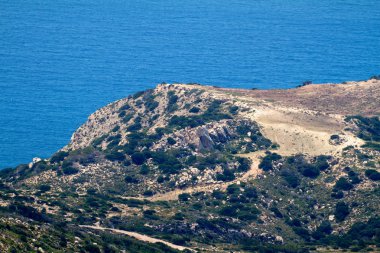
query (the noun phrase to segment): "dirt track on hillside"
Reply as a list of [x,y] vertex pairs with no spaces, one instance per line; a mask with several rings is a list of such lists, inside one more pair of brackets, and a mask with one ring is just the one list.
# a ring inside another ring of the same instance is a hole
[[110,231],[115,233],[127,235],[136,239],[142,241],[150,243],[161,243],[166,245],[174,249],[176,249],[182,251],[188,249],[186,250],[195,251],[190,248],[173,244],[169,242],[159,239],[158,239],[145,235],[134,232],[116,229],[102,227],[98,226],[80,225],[80,227],[87,228],[104,231]]

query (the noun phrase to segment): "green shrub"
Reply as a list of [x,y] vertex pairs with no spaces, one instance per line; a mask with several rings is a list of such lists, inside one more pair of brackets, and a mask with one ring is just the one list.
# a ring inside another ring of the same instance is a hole
[[92,146],[95,147],[99,146],[107,137],[107,135],[103,135],[97,138],[92,142]]
[[351,184],[359,184],[361,181],[359,177],[358,178],[358,174],[353,171],[350,170],[348,173],[349,178],[351,182]]
[[133,117],[133,113],[131,113],[126,115],[125,115],[122,120],[122,121],[124,124],[128,124],[129,122]]
[[318,168],[310,164],[305,164],[304,166],[300,167],[299,168],[302,175],[306,177],[313,178],[317,178],[319,176],[320,172]]
[[237,160],[239,163],[239,165],[237,169],[238,172],[245,172],[249,170],[251,165],[251,164],[250,160],[246,158],[238,157]]
[[321,155],[317,157],[316,160],[315,164],[314,164],[316,168],[320,171],[324,171],[330,167],[330,166],[327,161],[328,160],[332,157],[329,156]]
[[200,110],[201,109],[197,107],[193,107],[188,111],[191,113],[198,113]]
[[271,211],[274,213],[277,218],[283,218],[283,215],[277,207],[271,207],[270,210]]
[[225,198],[225,195],[222,191],[218,190],[214,190],[211,195],[213,197],[217,199],[221,200]]
[[380,144],[378,143],[372,142],[368,142],[365,144],[361,146],[364,148],[368,148],[373,149],[379,151],[380,151]]
[[238,210],[240,206],[238,205],[229,205],[222,207],[219,213],[222,215],[227,216],[233,217],[237,217]]
[[129,126],[128,128],[127,126],[127,131],[134,132],[139,130],[143,127],[142,126],[140,122],[138,122],[134,123],[135,124]]
[[56,153],[50,158],[50,162],[53,163],[58,163],[64,160],[69,154],[68,152],[64,151],[60,151]]
[[175,95],[174,91],[169,91],[168,94],[168,99],[167,110],[169,113],[175,111],[177,109],[177,105],[176,104],[178,100],[178,96],[176,95]]
[[96,245],[89,243],[87,244],[86,244],[84,248],[87,251],[85,252],[97,253],[101,253],[101,252],[100,248]]
[[195,203],[192,205],[193,209],[197,210],[201,210],[203,207],[204,206],[200,203]]
[[169,145],[173,145],[176,144],[175,138],[174,140],[172,137],[168,137],[167,142]]
[[237,112],[239,108],[240,107],[233,105],[235,106],[231,106],[229,109],[229,112],[233,115],[237,114]]
[[154,194],[155,193],[151,190],[147,190],[142,194],[145,196],[150,197],[148,196],[153,196]]
[[176,213],[173,217],[174,220],[179,220],[180,221],[184,220],[184,215],[181,213]]
[[148,96],[145,97],[145,101],[144,105],[148,111],[154,111],[159,105],[159,101],[158,103],[155,99],[154,101],[154,96],[150,95],[151,96],[146,97]]
[[337,199],[342,199],[344,197],[344,193],[342,191],[339,191],[331,193],[331,197]]
[[121,111],[118,115],[118,117],[123,118],[126,114],[126,112],[125,111]]
[[154,220],[158,220],[160,218],[156,215],[156,211],[155,210],[151,210],[147,209],[149,210],[144,210],[143,213],[144,217],[150,219]]
[[257,216],[260,212],[257,208],[244,206],[243,204],[237,203],[236,204],[223,206],[220,210],[219,214],[230,217],[237,218],[243,221],[249,221],[256,220]]
[[142,96],[145,92],[146,91],[140,91],[138,92],[137,92],[132,96],[134,100],[135,99],[136,99]]
[[320,225],[317,229],[318,230],[325,234],[331,234],[333,230],[331,226],[331,223],[328,221],[322,221],[322,223]]
[[370,179],[374,181],[379,181],[380,179],[380,173],[377,171],[373,169],[368,169],[365,171],[365,175]]
[[179,172],[183,167],[180,161],[175,157],[173,153],[167,152],[163,152],[159,152],[151,153],[153,161],[154,162],[159,165],[158,166],[161,171],[166,174],[175,174]]
[[290,187],[295,188],[299,186],[300,182],[300,180],[296,173],[292,171],[288,170],[282,170],[281,173],[282,178],[283,178]]
[[146,161],[146,157],[144,153],[138,152],[133,154],[132,153],[131,158],[132,162],[137,165],[141,165]]
[[275,161],[280,160],[282,157],[276,153],[269,153],[262,159],[259,165],[259,169],[260,168],[265,171],[268,171],[273,169],[273,165],[272,162]]
[[226,169],[224,169],[222,174],[220,174],[220,173],[216,175],[216,179],[219,181],[231,181],[235,179],[235,176],[232,170]]
[[119,111],[125,110],[129,110],[131,108],[129,104],[125,104],[119,108]]
[[125,182],[128,183],[135,183],[133,184],[138,183],[138,181],[135,177],[127,175],[125,178]]
[[44,184],[39,186],[39,190],[42,192],[46,192],[51,190],[51,186],[50,185],[46,185]]
[[165,179],[161,174],[160,176],[158,176],[157,181],[158,183],[162,183],[166,180]]
[[308,241],[310,240],[310,235],[308,230],[304,228],[300,227],[292,227],[293,231],[299,236],[305,240]]
[[335,213],[334,211],[335,219],[339,222],[340,222],[344,220],[349,214],[350,212],[349,207],[346,203],[342,202],[338,202],[335,207]]
[[105,155],[105,158],[111,161],[121,161],[125,160],[125,155],[121,153],[116,151],[112,151],[112,152]]
[[145,165],[142,165],[140,169],[140,173],[141,175],[145,175],[149,174],[150,170],[148,166],[144,164]]
[[330,234],[333,230],[329,221],[322,221],[322,222],[312,234],[312,236],[315,240],[319,240],[325,237]]
[[224,119],[229,119],[233,118],[228,114],[220,112],[220,107],[222,103],[222,101],[216,100],[214,100],[209,106],[207,110],[202,114],[201,115],[185,116],[178,116],[176,115],[172,117],[169,121],[169,127],[182,128],[189,127],[193,128],[204,124],[211,121],[218,121]]
[[302,225],[301,221],[297,218],[292,219],[294,220],[286,219],[286,222],[289,226],[294,227],[301,227]]
[[179,194],[178,197],[179,201],[188,201],[190,199],[191,195],[187,193],[181,193],[183,194]]
[[334,187],[337,190],[342,190],[347,191],[352,189],[353,187],[353,185],[344,177],[340,177],[337,181]]
[[252,200],[256,200],[258,198],[258,194],[256,188],[252,186],[251,187],[247,187],[245,188],[243,193],[245,197]]
[[227,189],[227,193],[231,195],[232,194],[236,194],[240,192],[240,186],[236,184],[232,184],[228,186]]
[[[379,245],[380,241],[380,235],[379,237],[380,229],[380,217],[372,217],[366,222],[358,222],[353,224],[347,233],[338,236],[336,235],[330,235],[322,239],[321,242],[325,244],[332,245],[337,248],[338,247],[343,248],[345,252],[347,248],[351,247],[350,251],[364,251],[365,246]],[[367,251],[373,251],[368,249],[367,247]]]
[[366,141],[380,142],[380,121],[379,117],[375,117],[369,118],[361,116],[348,116],[350,117],[346,117],[346,121],[348,121],[352,120],[358,125],[359,129],[358,137]]
[[76,174],[80,171],[76,168],[72,167],[62,167],[62,170],[63,174],[67,175],[71,175]]
[[46,222],[50,220],[45,216],[45,215],[41,213],[36,209],[35,208],[30,206],[26,206],[20,203],[13,203],[9,205],[8,209],[13,212],[17,213],[23,216],[31,219],[37,221],[42,221]]

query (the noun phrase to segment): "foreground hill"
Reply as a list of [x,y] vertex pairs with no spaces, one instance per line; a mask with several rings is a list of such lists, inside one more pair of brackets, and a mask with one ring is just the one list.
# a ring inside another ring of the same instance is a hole
[[69,144],[47,160],[35,159],[33,163],[1,171],[0,198],[0,250],[13,252],[26,251],[55,252],[167,252],[174,251],[225,252],[293,252],[355,250],[378,251],[380,244],[379,192],[380,172],[380,80],[372,79],[367,81],[338,84],[310,85],[288,90],[250,90],[228,89],[190,84],[164,84],[110,104],[94,113],[73,135]]

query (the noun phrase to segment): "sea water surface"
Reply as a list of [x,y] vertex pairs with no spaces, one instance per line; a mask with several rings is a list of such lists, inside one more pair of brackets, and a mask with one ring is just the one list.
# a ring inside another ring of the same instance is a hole
[[205,0],[80,0],[72,1],[64,0],[52,1],[0,0],[0,168],[29,162],[33,157],[48,157],[68,142],[73,131],[83,123],[90,113],[112,101],[126,96],[139,90],[150,88],[161,82],[194,82],[229,87],[287,88],[296,86],[305,80],[311,80],[315,83],[365,79],[380,72],[380,1],[376,0]]

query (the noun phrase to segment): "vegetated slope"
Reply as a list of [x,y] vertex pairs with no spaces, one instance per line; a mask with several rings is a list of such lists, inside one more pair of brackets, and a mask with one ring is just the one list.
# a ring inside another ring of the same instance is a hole
[[[185,84],[160,84],[157,88],[139,93],[106,106],[90,116],[87,122],[74,133],[70,143],[50,158],[12,169],[1,171],[1,209],[4,217],[9,213],[15,216],[11,227],[4,225],[7,235],[1,241],[0,248],[6,250],[12,247],[59,251],[56,235],[63,235],[67,243],[60,247],[65,250],[99,251],[112,252],[126,249],[132,252],[150,252],[131,238],[111,234],[136,235],[151,242],[160,241],[165,244],[147,246],[157,251],[169,249],[220,252],[250,252],[266,250],[291,252],[350,248],[354,250],[375,249],[379,246],[380,223],[379,218],[379,149],[380,123],[378,117],[367,117],[378,114],[379,102],[379,81],[371,80],[365,82],[334,85],[312,85],[291,90],[265,91],[246,91]],[[11,228],[18,220],[27,226],[34,224],[37,233],[14,232]],[[35,240],[37,234],[45,239],[39,245]],[[318,100],[330,107],[325,110],[318,104]],[[361,99],[352,99],[356,91]],[[79,234],[77,240],[73,230]],[[3,219],[1,225],[9,222]]]

